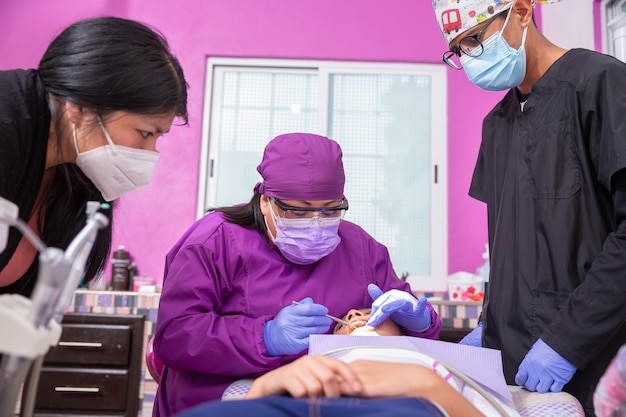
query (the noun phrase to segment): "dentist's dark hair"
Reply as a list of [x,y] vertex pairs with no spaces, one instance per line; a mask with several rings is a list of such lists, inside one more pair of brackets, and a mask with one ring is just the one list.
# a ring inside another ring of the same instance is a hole
[[[71,134],[70,125],[63,122],[64,103],[71,102],[96,114],[105,122],[113,112],[122,111],[144,115],[174,114],[184,125],[188,124],[187,97],[188,86],[182,68],[163,35],[143,24],[135,21],[116,17],[97,17],[79,21],[64,29],[50,44],[39,63],[38,74],[48,94],[48,99],[59,155],[63,153],[62,139]],[[63,164],[56,167],[39,221],[43,227],[42,238],[48,245],[64,248],[85,224],[85,209],[87,200],[103,200],[99,191],[75,164]],[[111,247],[111,222],[108,228],[100,231],[87,264],[84,282],[88,282],[104,269]],[[112,217],[112,209],[107,211],[110,221]]]
[[266,232],[267,229],[260,205],[261,194],[256,191],[248,203],[231,206],[226,206],[213,208],[209,208],[206,212],[219,212],[223,213],[224,217],[228,222],[257,230],[262,236],[267,237]]

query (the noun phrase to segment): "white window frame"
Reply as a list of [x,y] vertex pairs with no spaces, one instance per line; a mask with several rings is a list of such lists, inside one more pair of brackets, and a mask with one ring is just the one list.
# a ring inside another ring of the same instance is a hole
[[618,31],[626,31],[626,11],[623,10],[626,6],[626,0],[603,0],[601,4],[601,17],[603,30],[602,45],[603,51],[608,54],[614,56],[623,61],[626,62],[626,46],[622,46],[622,51],[616,51],[614,33]]
[[448,272],[448,229],[447,126],[447,73],[445,65],[427,64],[390,63],[307,60],[263,59],[208,57],[207,62],[202,129],[201,153],[197,207],[197,219],[206,214],[207,208],[215,205],[217,180],[215,175],[219,161],[218,146],[212,143],[211,138],[218,137],[220,131],[219,117],[213,118],[213,97],[221,97],[222,86],[215,83],[216,73],[223,67],[248,68],[252,70],[267,69],[278,72],[281,68],[288,69],[309,70],[319,75],[318,86],[319,91],[317,129],[317,134],[326,135],[328,110],[326,99],[327,95],[329,74],[345,73],[350,74],[366,73],[426,75],[431,76],[431,159],[432,163],[431,184],[431,274],[427,276],[410,275],[407,280],[415,291],[445,291]]

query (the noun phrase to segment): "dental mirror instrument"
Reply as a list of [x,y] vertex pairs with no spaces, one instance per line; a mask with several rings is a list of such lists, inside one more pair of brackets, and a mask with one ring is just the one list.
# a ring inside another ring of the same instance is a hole
[[[345,326],[351,326],[349,325],[351,324],[346,321],[336,317],[329,314],[325,314],[325,316],[336,322]],[[297,305],[301,304],[300,303],[296,301],[292,301],[292,304]]]

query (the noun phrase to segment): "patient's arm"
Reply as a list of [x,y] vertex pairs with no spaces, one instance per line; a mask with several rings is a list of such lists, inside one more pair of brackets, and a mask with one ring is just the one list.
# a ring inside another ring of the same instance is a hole
[[399,363],[394,363],[363,360],[358,360],[348,364],[358,376],[363,388],[358,396],[370,398],[410,397],[424,398],[436,402],[452,417],[483,417],[482,413],[477,409],[464,397],[442,378],[431,369],[419,365]]
[[244,399],[250,399],[274,395],[288,394],[295,398],[314,397],[330,397],[347,396],[369,398],[386,398],[409,397],[423,398],[433,401],[446,410],[450,417],[479,417],[483,416],[470,402],[430,368],[418,365],[364,360],[358,360],[348,364],[336,359],[319,355],[321,356],[303,356],[295,361],[267,373],[255,380]]
[[[294,362],[284,365],[257,378],[246,395],[245,399],[249,399],[274,395],[289,394],[294,398],[311,397],[337,397],[341,394],[355,396],[360,392],[361,386],[355,374],[346,363],[336,359],[323,356],[303,356]],[[340,382],[342,386],[340,391]]]

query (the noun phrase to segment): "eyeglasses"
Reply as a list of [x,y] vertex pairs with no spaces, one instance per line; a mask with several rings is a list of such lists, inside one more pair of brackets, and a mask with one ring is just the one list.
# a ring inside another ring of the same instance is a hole
[[288,205],[273,197],[271,199],[276,205],[285,215],[286,218],[308,218],[315,217],[316,212],[320,217],[331,218],[342,217],[348,208],[348,201],[344,198],[341,204],[336,207],[320,208],[298,207]]
[[489,26],[499,17],[511,10],[509,9],[496,15],[483,27],[483,28],[474,34],[463,37],[460,41],[458,46],[447,51],[443,54],[443,61],[455,70],[461,70],[463,67],[460,61],[461,52],[471,57],[478,57],[484,52],[484,48],[480,39]]

